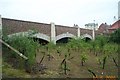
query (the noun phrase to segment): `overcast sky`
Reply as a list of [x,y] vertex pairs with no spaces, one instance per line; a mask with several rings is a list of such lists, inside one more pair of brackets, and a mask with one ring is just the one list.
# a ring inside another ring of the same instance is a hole
[[114,21],[114,17],[115,15],[117,20],[118,16],[118,1],[120,0],[0,0],[0,13],[2,16],[2,17],[15,19],[31,21],[37,22],[46,23],[54,22],[56,24],[69,26],[73,26],[74,24],[78,24],[79,27],[85,27],[83,26],[87,23],[93,23],[93,20],[100,25],[101,23],[105,23],[112,24]]

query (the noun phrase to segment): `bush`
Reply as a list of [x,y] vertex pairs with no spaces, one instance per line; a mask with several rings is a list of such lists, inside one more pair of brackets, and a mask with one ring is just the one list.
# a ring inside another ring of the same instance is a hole
[[116,42],[114,43],[120,44],[120,27],[119,29],[115,31],[115,32],[110,35],[110,41],[112,42]]
[[9,45],[13,47],[27,57],[28,57],[28,60],[26,61],[22,58],[16,53],[5,47],[6,49],[4,50],[7,50],[4,56],[3,57],[7,56],[9,58],[5,58],[7,59],[14,58],[17,62],[16,61],[17,64],[14,63],[14,64],[19,66],[19,68],[25,68],[23,67],[30,68],[30,70],[32,66],[35,62],[36,53],[39,46],[39,44],[38,43],[33,41],[33,40],[28,38],[28,37],[20,35],[18,36],[15,35],[11,37],[4,38],[4,41],[9,44]]
[[88,58],[88,56],[83,52],[80,57],[81,57],[81,65],[84,66],[84,64]]

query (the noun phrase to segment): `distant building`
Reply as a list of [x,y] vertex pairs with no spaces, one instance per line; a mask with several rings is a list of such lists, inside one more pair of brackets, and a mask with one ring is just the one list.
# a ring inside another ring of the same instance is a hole
[[112,26],[107,24],[108,23],[103,23],[99,26],[98,31],[100,31],[102,33],[109,33],[109,30],[108,29]]
[[95,26],[95,30],[98,30],[98,24],[92,23],[87,23],[89,24],[85,24],[85,28],[88,29],[93,30],[94,25]]
[[117,21],[111,25],[112,26],[108,29],[110,33],[111,33],[118,29],[119,27],[120,29],[120,20]]

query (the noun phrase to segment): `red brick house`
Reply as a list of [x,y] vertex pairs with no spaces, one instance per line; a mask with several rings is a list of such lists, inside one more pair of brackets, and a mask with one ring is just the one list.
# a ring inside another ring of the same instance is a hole
[[111,25],[112,26],[108,29],[110,33],[111,33],[118,29],[119,27],[120,29],[120,20],[117,21]]

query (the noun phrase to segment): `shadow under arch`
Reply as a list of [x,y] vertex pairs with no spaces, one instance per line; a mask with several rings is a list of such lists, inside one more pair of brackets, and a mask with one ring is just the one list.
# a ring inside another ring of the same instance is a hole
[[92,36],[88,34],[85,34],[81,36],[81,39],[85,40],[86,42],[92,40]]
[[67,43],[69,40],[70,39],[74,38],[76,36],[72,34],[67,32],[68,33],[59,34],[61,35],[56,36],[56,43]]
[[73,39],[70,37],[65,37],[63,38],[62,38],[56,41],[57,44],[62,43],[68,43],[70,39]]
[[17,36],[25,36],[29,38],[35,40],[33,41],[37,41],[41,44],[45,44],[49,42],[50,42],[50,37],[42,33],[36,33],[32,35],[29,35],[29,31],[25,31],[27,32],[20,32],[8,35],[8,37]]

